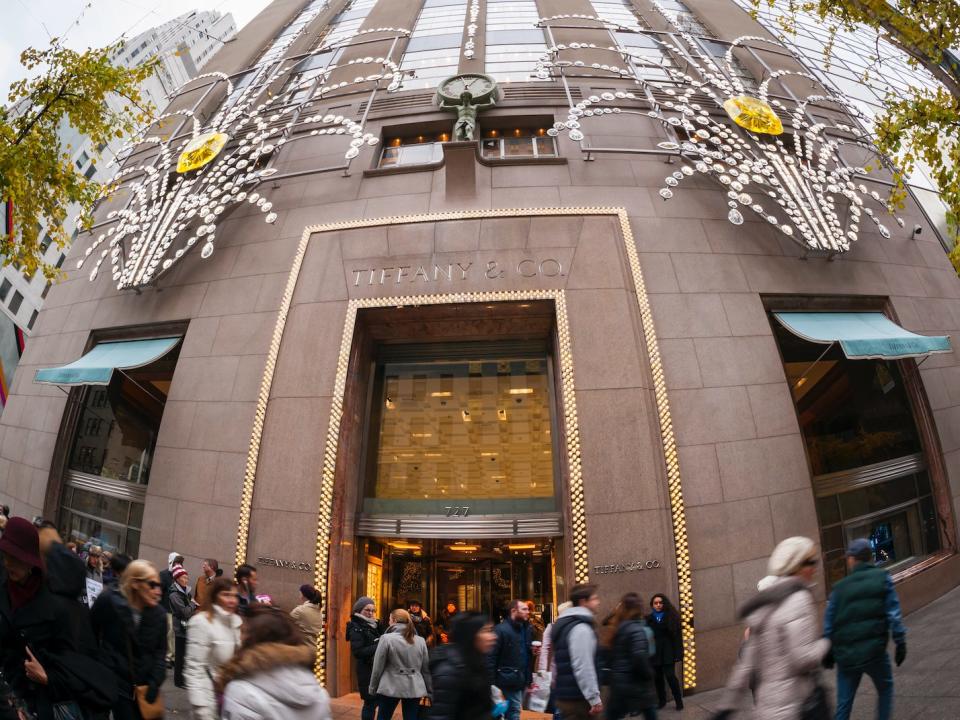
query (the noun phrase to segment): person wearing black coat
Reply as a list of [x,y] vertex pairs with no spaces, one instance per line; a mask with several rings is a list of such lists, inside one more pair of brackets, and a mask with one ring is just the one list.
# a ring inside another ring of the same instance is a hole
[[610,693],[607,715],[608,720],[617,720],[630,716],[642,717],[646,720],[656,720],[657,697],[655,693],[647,630],[643,617],[643,605],[639,594],[630,592],[624,595],[612,619],[611,632],[606,643],[608,660]]
[[102,660],[116,676],[119,690],[117,701],[112,710],[114,720],[142,720],[134,693],[135,686],[146,686],[146,701],[155,702],[166,675],[166,613],[160,605],[161,587],[158,573],[152,564],[143,560],[135,560],[128,565],[121,578],[120,591],[106,590],[97,599],[91,612],[92,626],[100,647]]
[[376,709],[376,698],[369,691],[374,658],[379,638],[383,633],[383,629],[375,617],[375,603],[370,597],[360,597],[354,605],[352,614],[346,629],[346,638],[351,644],[351,653],[354,657],[359,690],[363,703],[360,720],[374,720]]
[[652,611],[647,618],[647,623],[654,633],[655,653],[652,659],[655,686],[660,709],[667,704],[665,682],[669,685],[678,710],[683,709],[682,692],[675,671],[675,664],[683,660],[683,643],[680,616],[665,595],[658,593],[651,598]]
[[532,658],[531,633],[528,620],[529,614],[529,605],[523,600],[512,600],[509,609],[509,616],[495,627],[496,642],[495,647],[488,657],[488,668],[493,682],[503,693],[509,705],[505,720],[519,720],[524,689],[532,683]]
[[[41,720],[55,720],[56,705],[85,704],[85,693],[90,690],[85,666],[91,657],[84,654],[82,627],[72,627],[71,600],[51,592],[44,573],[37,530],[29,520],[13,516],[8,522],[0,542],[0,553],[3,557],[3,567],[0,571],[0,674],[23,707]],[[9,705],[1,712],[9,715]]]
[[448,623],[447,629],[450,633],[450,642],[434,650],[431,655],[430,670],[433,682],[433,698],[429,714],[430,720],[490,720],[493,705],[486,658],[494,648],[496,638],[490,618],[478,613],[465,613],[454,616]]

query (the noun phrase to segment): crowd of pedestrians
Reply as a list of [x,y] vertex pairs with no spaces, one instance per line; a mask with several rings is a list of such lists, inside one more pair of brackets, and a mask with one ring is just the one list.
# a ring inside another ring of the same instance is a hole
[[305,602],[289,615],[272,606],[270,597],[257,594],[256,570],[241,565],[236,580],[223,577],[216,560],[204,559],[197,583],[192,587],[183,556],[172,552],[162,573],[149,561],[108,553],[95,544],[64,544],[54,524],[37,517],[32,521],[0,514],[0,720],[153,720],[164,716],[163,687],[171,668],[175,685],[186,689],[194,720],[330,720],[329,700],[314,673],[318,632],[322,632],[319,592],[307,585],[300,589]]
[[[151,720],[164,716],[163,685],[172,667],[174,685],[186,689],[193,720],[330,720],[328,696],[315,677],[316,649],[325,627],[320,592],[308,585],[300,586],[300,603],[288,614],[273,607],[271,597],[259,593],[255,567],[241,564],[234,579],[224,577],[215,558],[202,560],[198,581],[192,584],[182,556],[172,552],[162,573],[150,563],[88,545],[83,555],[61,539],[53,523],[1,514],[0,556],[0,720]],[[416,599],[390,612],[386,623],[378,622],[374,598],[362,597],[354,603],[346,631],[362,702],[361,720],[388,720],[399,707],[403,720],[519,719],[522,707],[550,711],[556,720],[655,718],[670,699],[682,711],[683,694],[676,670],[684,655],[682,618],[664,593],[655,593],[647,605],[638,593],[628,591],[602,621],[598,617],[602,599],[595,584],[575,585],[553,621],[544,628],[532,620],[532,602],[513,599],[501,623],[448,602],[435,624]],[[892,718],[893,677],[888,645],[893,638],[897,666],[906,659],[906,633],[890,573],[874,565],[871,542],[855,539],[847,549],[848,576],[833,585],[822,624],[811,588],[821,552],[812,540],[794,536],[777,545],[756,593],[738,612],[747,630],[714,719],[725,720],[746,709],[765,720],[847,720],[864,673],[877,688],[877,720]],[[822,680],[822,671],[837,667],[836,714]]]

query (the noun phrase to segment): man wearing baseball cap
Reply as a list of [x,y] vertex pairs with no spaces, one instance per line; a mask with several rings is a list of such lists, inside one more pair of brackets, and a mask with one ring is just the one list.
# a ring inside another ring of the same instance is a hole
[[832,641],[832,651],[827,667],[837,664],[837,703],[836,720],[848,720],[859,684],[864,673],[869,675],[878,693],[877,720],[888,720],[892,717],[893,695],[893,675],[887,648],[891,633],[896,646],[895,655],[896,666],[900,666],[906,657],[905,629],[903,625],[899,600],[890,573],[873,565],[873,547],[868,539],[861,538],[851,541],[846,553],[848,575],[834,585],[825,614],[825,636]]

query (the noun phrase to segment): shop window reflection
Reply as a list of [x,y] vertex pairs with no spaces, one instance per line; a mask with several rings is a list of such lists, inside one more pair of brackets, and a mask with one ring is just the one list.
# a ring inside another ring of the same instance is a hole
[[869,538],[877,565],[889,569],[900,569],[940,549],[939,525],[919,433],[898,363],[882,360],[849,360],[836,345],[824,352],[825,346],[800,339],[774,321],[774,328],[811,466],[827,586],[846,576],[845,549],[854,538]]

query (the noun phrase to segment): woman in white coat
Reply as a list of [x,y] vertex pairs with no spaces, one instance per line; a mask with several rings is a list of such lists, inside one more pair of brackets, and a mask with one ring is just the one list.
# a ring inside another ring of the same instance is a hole
[[819,559],[819,552],[813,540],[802,537],[792,537],[781,542],[775,549],[768,562],[768,573],[776,578],[741,608],[740,615],[748,624],[749,634],[737,663],[728,681],[720,711],[714,715],[714,720],[725,720],[733,715],[750,695],[751,683],[755,688],[755,717],[765,720],[799,720],[803,704],[813,693],[819,681],[819,668],[830,647],[830,640],[823,638],[815,600],[810,588]]
[[216,682],[216,688],[223,696],[222,720],[331,720],[329,697],[314,675],[316,648],[305,645],[300,632],[290,618],[275,608],[256,605],[249,610],[242,628],[242,644],[233,659],[223,666]]
[[218,578],[211,584],[204,607],[191,618],[187,625],[187,646],[185,680],[194,720],[217,720],[219,713],[213,680],[221,667],[231,659],[240,644],[240,634],[241,618],[237,615],[238,597],[236,586],[233,581],[226,578]]
[[427,646],[423,638],[416,633],[409,613],[402,609],[395,609],[390,616],[390,627],[379,639],[374,659],[369,690],[370,694],[377,696],[379,718],[391,718],[397,705],[401,703],[403,720],[417,720],[421,698],[432,698],[432,687]]

